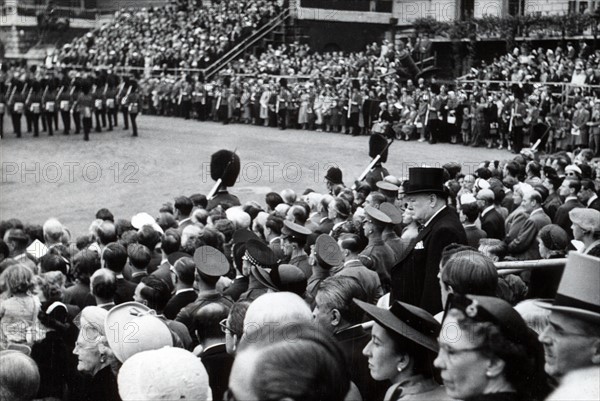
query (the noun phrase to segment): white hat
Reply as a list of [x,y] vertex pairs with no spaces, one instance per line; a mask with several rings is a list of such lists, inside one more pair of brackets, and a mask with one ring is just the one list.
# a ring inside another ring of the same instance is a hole
[[154,229],[164,235],[164,232],[160,226],[158,225],[153,217],[147,213],[141,212],[132,217],[131,222],[132,226],[136,229],[140,229],[146,225],[150,225]]
[[179,348],[165,347],[161,349],[142,352],[133,356],[124,363],[119,371],[118,380],[119,394],[124,401],[132,400],[212,400],[212,393],[209,386],[208,374],[201,360],[189,351]]
[[144,305],[137,302],[126,302],[112,308],[105,317],[104,324],[105,331],[109,334],[106,337],[110,347],[119,361],[124,362],[136,354],[145,351],[158,349],[168,346],[173,346],[173,338],[171,332],[165,323],[158,318],[151,309]]

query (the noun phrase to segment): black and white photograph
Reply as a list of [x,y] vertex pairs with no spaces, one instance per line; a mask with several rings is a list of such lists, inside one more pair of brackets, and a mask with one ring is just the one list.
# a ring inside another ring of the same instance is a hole
[[600,0],[0,0],[0,401],[600,401]]

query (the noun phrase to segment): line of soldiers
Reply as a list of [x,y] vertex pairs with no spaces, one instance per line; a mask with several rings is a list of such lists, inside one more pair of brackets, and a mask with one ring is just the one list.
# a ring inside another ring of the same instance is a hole
[[165,77],[147,79],[141,86],[141,92],[144,112],[149,114],[180,117],[187,119],[194,118],[200,121],[212,120],[227,124],[231,122],[260,125],[285,129],[289,127],[333,131],[337,131],[345,127],[344,132],[360,133],[359,118],[370,121],[365,125],[370,126],[371,119],[376,113],[378,100],[369,100],[369,93],[363,93],[355,80],[340,84],[316,82],[302,82],[291,84],[284,78],[245,79],[238,76],[231,81],[228,76],[212,82],[205,83],[189,75],[177,78]]
[[105,129],[112,131],[118,124],[118,113],[122,113],[124,130],[128,130],[131,122],[132,136],[138,136],[136,118],[141,109],[137,81],[127,77],[121,79],[113,74],[100,74],[94,77],[90,76],[60,77],[48,75],[42,79],[30,79],[22,80],[14,78],[7,82],[0,82],[0,137],[4,136],[4,114],[10,114],[14,134],[19,138],[23,135],[22,119],[25,115],[27,132],[39,137],[41,123],[42,132],[48,132],[49,137],[59,130],[59,115],[62,122],[63,135],[69,135],[74,125],[74,135],[83,132],[84,141],[88,141],[90,132],[94,129],[97,133]]

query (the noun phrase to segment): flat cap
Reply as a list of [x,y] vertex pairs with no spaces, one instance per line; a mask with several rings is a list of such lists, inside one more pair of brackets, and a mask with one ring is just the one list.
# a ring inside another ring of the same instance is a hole
[[373,222],[381,224],[390,224],[392,221],[390,217],[383,212],[371,206],[367,205],[364,209],[366,216],[372,220]]

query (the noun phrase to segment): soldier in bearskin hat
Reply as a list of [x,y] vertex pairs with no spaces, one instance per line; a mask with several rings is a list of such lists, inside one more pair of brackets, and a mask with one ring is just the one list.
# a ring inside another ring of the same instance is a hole
[[89,141],[89,134],[91,130],[92,126],[92,118],[94,110],[94,102],[93,98],[91,94],[92,84],[91,80],[87,79],[82,79],[81,86],[81,93],[77,99],[75,107],[77,108],[82,118],[82,122],[84,133],[84,141]]
[[117,89],[119,80],[117,76],[111,73],[107,78],[107,89],[105,95],[106,106],[108,121],[108,131],[113,131],[113,126],[115,127],[119,124],[117,123],[118,109],[117,97],[118,87]]
[[57,103],[60,113],[64,128],[63,135],[69,135],[71,126],[71,117],[70,113],[71,107],[73,103],[72,93],[74,89],[70,87],[70,82],[67,76],[65,76],[62,81],[58,92],[57,99]]
[[39,121],[41,114],[42,109],[41,107],[42,103],[41,86],[40,82],[36,80],[32,80],[30,83],[30,90],[25,103],[26,109],[29,113],[28,118],[32,121],[27,123],[32,126],[34,137],[39,137]]
[[510,110],[509,125],[509,134],[512,144],[512,149],[514,153],[520,153],[523,146],[523,129],[525,124],[524,120],[527,115],[527,107],[523,101],[524,97],[524,93],[522,88],[517,84],[512,85],[512,92],[513,96],[510,99],[512,103]]
[[210,169],[211,167],[211,178],[217,182],[220,182],[213,197],[208,201],[207,210],[209,211],[219,205],[226,209],[232,206],[237,206],[241,205],[240,201],[235,195],[231,194],[227,191],[227,187],[234,186],[240,172],[240,159],[238,155],[228,150],[223,149],[218,151],[211,156]]
[[367,174],[365,180],[369,185],[373,191],[377,190],[376,183],[383,180],[383,178],[389,175],[388,170],[381,164],[387,162],[388,152],[387,145],[388,147],[388,142],[386,138],[379,134],[372,134],[369,141],[369,157],[374,158],[381,154],[381,156],[377,162]]

